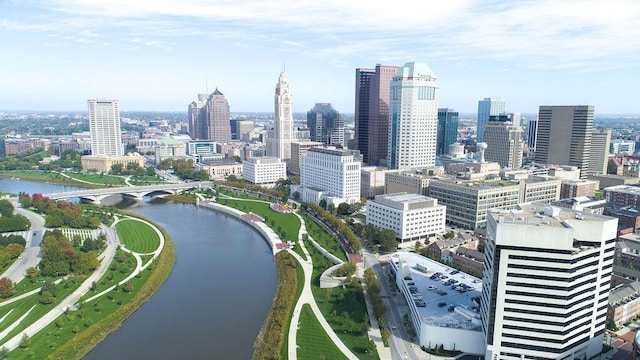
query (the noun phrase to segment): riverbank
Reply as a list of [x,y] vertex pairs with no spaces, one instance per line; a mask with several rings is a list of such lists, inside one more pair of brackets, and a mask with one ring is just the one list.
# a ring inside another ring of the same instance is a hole
[[31,175],[22,171],[18,174],[14,174],[7,172],[0,172],[0,178],[15,179],[30,181],[60,185],[72,186],[90,188],[103,188],[107,186],[102,185],[79,181],[66,177],[62,177],[62,179],[58,179],[51,177],[43,177],[40,173]]
[[97,345],[101,342],[111,333],[119,328],[124,322],[128,318],[143,305],[150,300],[165,282],[171,273],[175,262],[175,248],[171,238],[164,228],[160,227],[158,224],[143,216],[125,211],[121,210],[119,211],[128,216],[138,218],[148,222],[161,231],[164,237],[164,246],[159,256],[152,266],[154,267],[152,272],[148,279],[136,294],[132,301],[124,305],[117,310],[79,334],[64,345],[55,350],[50,358],[63,360],[70,359],[80,359],[87,354]]

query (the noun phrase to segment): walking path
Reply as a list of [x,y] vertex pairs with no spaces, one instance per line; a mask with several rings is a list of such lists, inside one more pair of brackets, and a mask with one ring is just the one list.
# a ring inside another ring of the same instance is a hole
[[297,333],[299,323],[301,310],[304,304],[309,304],[315,316],[329,337],[343,354],[349,359],[358,359],[342,341],[333,330],[324,317],[317,304],[311,290],[311,285],[313,269],[313,264],[310,255],[303,242],[303,235],[307,234],[306,226],[303,219],[298,213],[294,213],[300,221],[301,225],[298,236],[298,243],[308,260],[301,259],[303,258],[293,251],[289,250],[290,254],[296,258],[302,267],[305,280],[302,292],[294,308],[293,316],[290,325],[288,337],[288,358],[291,360],[297,360]]

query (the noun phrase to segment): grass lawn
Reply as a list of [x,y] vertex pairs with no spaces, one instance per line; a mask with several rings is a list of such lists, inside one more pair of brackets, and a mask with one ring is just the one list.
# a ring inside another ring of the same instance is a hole
[[122,250],[117,250],[115,257],[106,273],[97,281],[95,290],[91,290],[81,298],[81,301],[93,296],[102,291],[118,283],[128,276],[129,276],[136,266],[136,261],[134,256]]
[[347,359],[329,337],[320,324],[316,317],[313,313],[309,304],[305,304],[302,308],[300,316],[300,327],[296,340],[299,347],[297,351],[298,358],[303,359]]
[[65,172],[65,175],[80,180],[93,183],[99,185],[123,186],[127,186],[123,177],[105,174],[85,173],[79,173]]
[[10,309],[15,309],[0,325],[0,330],[4,330],[28,311],[34,305],[36,305],[26,318],[3,339],[9,339],[23,331],[25,328],[51,310],[57,304],[72,293],[87,277],[83,277],[71,278],[57,285],[57,296],[53,304],[44,305],[39,303],[40,296],[36,294],[16,302],[5,307],[0,308],[0,317],[8,313]]
[[[343,261],[347,261],[346,255],[335,238],[328,233],[319,225],[309,217],[303,214],[302,216],[305,221],[305,224],[307,231],[312,238],[326,250]],[[309,246],[313,246],[310,243]]]
[[27,349],[17,348],[10,353],[9,359],[32,359],[36,353],[38,355],[34,358],[44,358],[56,349],[67,342],[79,332],[93,325],[115,311],[116,309],[130,301],[134,297],[135,291],[141,287],[151,274],[151,270],[147,269],[138,277],[132,278],[132,283],[134,287],[134,291],[130,293],[125,292],[123,287],[113,291],[106,295],[88,304],[84,304],[80,310],[76,311],[70,311],[65,314],[60,315],[57,319],[39,332],[31,337],[30,345]]
[[271,210],[268,203],[256,201],[240,200],[229,199],[221,197],[218,197],[217,202],[222,205],[229,206],[244,212],[251,212],[260,216],[265,219],[265,223],[269,226],[285,241],[292,241],[296,243],[300,226],[300,222],[294,214],[288,213],[281,213]]
[[131,219],[126,219],[116,223],[116,228],[119,239],[124,244],[126,248],[132,251],[142,253],[149,253],[155,251],[160,244],[160,238],[154,229],[145,223]]
[[296,272],[297,284],[296,295],[294,299],[294,304],[291,309],[288,315],[286,324],[285,329],[284,340],[282,346],[280,350],[280,359],[287,359],[288,355],[288,331],[296,304],[303,290],[304,286],[304,271],[299,264],[296,268]]
[[0,171],[0,175],[7,177],[17,177],[21,178],[48,181],[73,182],[73,180],[67,178],[57,173],[48,171],[40,170],[4,170]]
[[325,318],[332,328],[350,350],[360,359],[379,359],[377,352],[368,350],[370,343],[367,332],[369,324],[364,297],[361,288],[348,285],[344,287],[328,288],[323,289],[319,287],[321,273],[333,264],[310,245],[307,248],[313,260],[314,269],[312,279],[312,291],[318,305]]

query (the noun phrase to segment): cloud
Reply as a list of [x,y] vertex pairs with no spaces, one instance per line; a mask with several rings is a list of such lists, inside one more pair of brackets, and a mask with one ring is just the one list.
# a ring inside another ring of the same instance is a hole
[[137,1],[123,0],[102,1],[90,0],[44,0],[31,5],[44,14],[38,23],[31,17],[24,16],[14,20],[4,19],[0,21],[0,28],[22,31],[34,31],[82,34],[81,39],[89,40],[107,33],[148,38],[142,45],[167,49],[172,49],[181,37],[205,37],[215,41],[229,40],[242,46],[269,45],[280,51],[295,51],[326,59],[337,64],[350,64],[356,59],[370,58],[391,61],[411,58],[428,60],[456,61],[463,59],[490,60],[527,68],[590,71],[637,66],[640,58],[640,2],[633,0],[524,0],[515,2],[470,0],[397,0],[392,5],[366,0],[287,1],[283,0],[219,0],[213,1],[197,0],[186,3],[180,0]]

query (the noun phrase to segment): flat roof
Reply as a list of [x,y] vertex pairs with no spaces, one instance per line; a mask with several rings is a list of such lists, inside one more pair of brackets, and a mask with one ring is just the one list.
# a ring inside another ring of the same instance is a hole
[[554,226],[566,228],[571,226],[574,221],[588,220],[605,221],[612,219],[611,217],[587,212],[583,212],[540,203],[519,204],[517,209],[508,210],[496,209],[490,209],[489,213],[497,222],[506,223],[515,223],[541,225]]
[[[423,323],[441,327],[481,331],[479,302],[482,294],[482,281],[468,274],[458,271],[446,265],[436,262],[418,254],[407,252],[398,252],[391,255],[390,262],[399,270],[401,261],[410,267],[411,280],[400,279],[405,287],[414,286],[419,290],[416,294],[425,301],[426,307],[415,307]],[[456,284],[444,285],[450,279],[456,280]],[[446,278],[435,279],[433,274],[440,274]],[[461,290],[463,286],[467,288],[463,291],[457,291],[456,287]],[[449,310],[452,306],[458,311]],[[411,281],[416,285],[408,285]],[[415,301],[410,298],[406,301]],[[443,306],[438,305],[445,302]],[[472,299],[477,299],[477,303]]]
[[406,204],[411,203],[415,203],[433,199],[433,198],[418,194],[402,192],[403,193],[398,193],[379,195],[380,197],[384,199]]

